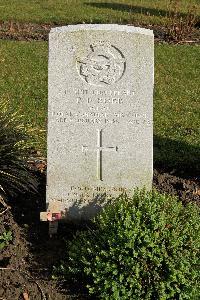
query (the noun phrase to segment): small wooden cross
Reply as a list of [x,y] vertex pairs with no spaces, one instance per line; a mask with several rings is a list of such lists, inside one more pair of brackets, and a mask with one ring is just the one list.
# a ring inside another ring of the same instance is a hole
[[102,181],[102,152],[105,151],[113,151],[117,152],[118,151],[118,147],[117,146],[113,146],[103,147],[102,144],[102,129],[98,129],[97,132],[97,146],[98,147],[89,149],[89,147],[85,145],[82,145],[82,152],[87,153],[87,151],[97,152],[97,179]]

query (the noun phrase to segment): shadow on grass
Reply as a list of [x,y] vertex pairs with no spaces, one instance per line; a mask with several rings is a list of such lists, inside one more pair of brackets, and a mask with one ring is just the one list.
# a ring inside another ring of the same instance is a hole
[[200,147],[196,147],[180,141],[176,141],[166,138],[155,135],[154,138],[154,167],[163,169],[170,172],[174,170],[174,173],[182,177],[182,178],[186,178],[189,176],[199,176],[200,164]]
[[[125,12],[140,14],[151,16],[166,17],[168,14],[169,16],[169,11],[165,10],[158,9],[152,8],[148,8],[141,6],[136,6],[128,4],[115,3],[111,3],[103,2],[102,3],[96,2],[86,2],[83,4],[90,6],[98,8],[102,8],[115,10]],[[184,17],[188,14],[180,13],[180,17]]]

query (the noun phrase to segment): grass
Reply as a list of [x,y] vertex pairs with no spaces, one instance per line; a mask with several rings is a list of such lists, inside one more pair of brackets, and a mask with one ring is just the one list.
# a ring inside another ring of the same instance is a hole
[[38,144],[34,147],[45,149],[45,137],[44,130],[46,129],[47,115],[47,78],[48,74],[47,67],[47,62],[48,54],[47,43],[35,42],[30,43],[26,42],[0,41],[0,84],[1,88],[0,93],[0,101],[6,102],[10,103],[11,110],[16,110],[23,115],[24,124],[28,127],[32,125],[35,130],[35,134],[36,138],[34,142]]
[[[24,22],[49,23],[65,24],[86,23],[129,23],[138,22],[141,24],[162,24],[166,22],[166,17],[170,0],[116,0],[103,1],[98,0],[94,1],[88,0],[42,0],[0,0],[0,20],[5,21],[11,20],[15,21]],[[180,10],[183,14],[187,12],[187,4],[194,4],[198,5],[198,11],[200,7],[199,0],[180,0]]]
[[170,167],[176,167],[189,169],[192,171],[198,171],[200,167],[200,116],[200,96],[199,79],[200,75],[199,64],[200,46],[178,46],[160,45],[156,47],[155,56],[155,85],[154,108],[154,117],[155,125],[154,132],[155,136],[154,143],[154,154],[155,162],[162,165],[165,164]]
[[155,96],[154,115],[156,124],[156,133],[163,137],[167,137],[175,140],[189,143],[197,146],[199,142],[198,137],[199,132],[198,131],[199,120],[200,102],[199,87],[198,80],[200,75],[200,71],[198,66],[199,62],[200,48],[197,46],[192,47],[184,46],[160,45],[156,47],[155,58],[156,66],[155,73]]
[[[154,108],[154,132],[155,136],[154,151],[154,162],[171,167],[179,166],[198,170],[200,167],[199,163],[200,151],[199,145],[200,141],[200,116],[199,65],[200,47],[196,46],[176,46],[164,44],[155,46],[155,85]],[[20,110],[23,114],[24,125],[32,125],[36,130],[35,139],[36,147],[46,151],[46,140],[44,132],[46,128],[47,118],[47,69],[48,47],[47,42],[26,42],[6,41],[0,40],[0,101],[8,101],[10,106]]]

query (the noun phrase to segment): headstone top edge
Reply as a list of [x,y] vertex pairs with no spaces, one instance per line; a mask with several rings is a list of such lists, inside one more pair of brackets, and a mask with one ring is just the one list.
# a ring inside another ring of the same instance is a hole
[[76,31],[80,31],[85,30],[85,31],[90,30],[96,30],[115,31],[120,31],[130,33],[135,33],[147,35],[154,36],[153,30],[148,29],[129,25],[109,24],[78,24],[76,25],[72,25],[57,27],[51,29],[50,34],[59,33],[72,32]]

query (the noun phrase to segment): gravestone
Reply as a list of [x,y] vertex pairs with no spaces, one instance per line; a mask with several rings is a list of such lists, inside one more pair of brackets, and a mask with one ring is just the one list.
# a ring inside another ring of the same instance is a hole
[[51,30],[49,37],[49,59],[48,124],[47,195],[48,211],[62,213],[58,216],[70,220],[89,219],[95,215],[108,199],[115,197],[124,192],[131,193],[135,187],[150,189],[152,184],[153,140],[153,78],[154,38],[151,30],[121,25],[88,25],[84,24],[55,28]]

